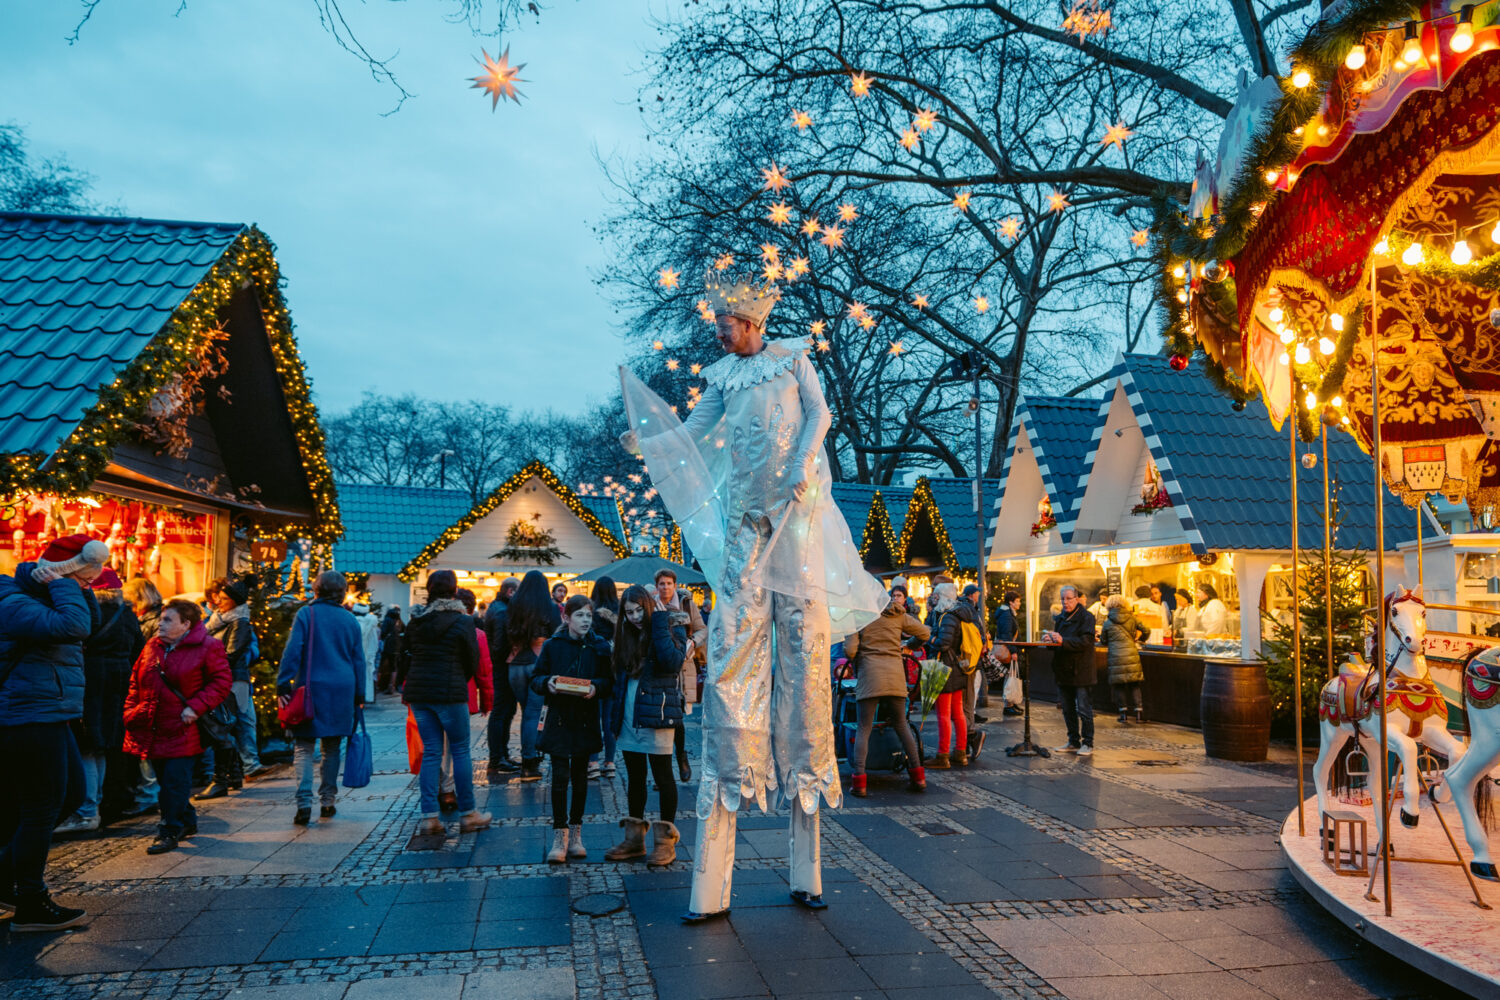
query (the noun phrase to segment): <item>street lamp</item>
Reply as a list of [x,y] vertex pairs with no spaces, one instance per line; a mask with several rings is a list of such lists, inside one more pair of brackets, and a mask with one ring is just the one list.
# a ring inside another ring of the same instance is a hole
[[446,488],[446,461],[447,457],[455,455],[455,451],[451,449],[445,449],[439,453],[440,465],[440,488]]

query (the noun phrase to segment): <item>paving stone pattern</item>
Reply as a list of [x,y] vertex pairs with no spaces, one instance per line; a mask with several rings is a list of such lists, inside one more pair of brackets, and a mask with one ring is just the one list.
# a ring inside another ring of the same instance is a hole
[[[584,831],[589,860],[553,868],[543,861],[551,837],[549,784],[486,778],[483,725],[475,725],[476,784],[480,805],[496,815],[492,829],[461,835],[454,815],[435,850],[410,850],[417,811],[416,783],[406,769],[403,711],[384,700],[368,713],[378,772],[368,788],[342,792],[335,819],[292,827],[292,782],[285,766],[229,798],[200,806],[200,834],[171,855],[146,856],[154,823],[129,820],[95,836],[58,840],[48,870],[54,893],[90,909],[87,928],[53,936],[0,935],[0,996],[36,998],[192,998],[196,1000],[406,1000],[804,997],[904,1000],[980,998],[1243,998],[1446,997],[1448,988],[1368,948],[1311,902],[1286,873],[1275,836],[1296,795],[1287,752],[1259,768],[1205,760],[1196,732],[1152,725],[1124,727],[1101,717],[1095,758],[1006,759],[1000,748],[1019,739],[1018,724],[989,722],[989,751],[968,769],[930,773],[927,795],[907,793],[902,776],[871,774],[871,796],[824,816],[825,911],[807,913],[788,898],[786,817],[746,813],[739,824],[733,902],[729,918],[694,928],[679,923],[691,877],[695,785],[682,787],[679,861],[665,870],[602,862],[624,809],[624,774],[591,785]],[[627,906],[601,918],[572,912],[570,902],[601,892],[622,897]],[[1056,710],[1038,705],[1033,731],[1043,743],[1061,738]]]

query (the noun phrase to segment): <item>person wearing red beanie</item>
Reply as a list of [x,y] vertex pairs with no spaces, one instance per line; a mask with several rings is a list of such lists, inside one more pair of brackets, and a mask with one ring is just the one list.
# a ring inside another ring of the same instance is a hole
[[35,563],[20,563],[13,576],[0,576],[0,759],[25,765],[0,769],[0,909],[14,912],[10,932],[53,931],[78,925],[86,915],[84,910],[56,904],[46,889],[44,871],[54,826],[81,805],[85,791],[83,762],[70,724],[83,717],[85,681],[83,643],[100,625],[98,606],[87,585],[100,575],[109,556],[107,545],[80,534],[53,541]]

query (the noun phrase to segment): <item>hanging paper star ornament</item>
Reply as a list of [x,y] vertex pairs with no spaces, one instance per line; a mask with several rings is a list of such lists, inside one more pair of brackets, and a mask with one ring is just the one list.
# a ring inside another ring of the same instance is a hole
[[859,320],[864,318],[867,314],[867,307],[864,303],[856,301],[851,304],[848,309],[848,314],[851,319]]
[[987,297],[980,295],[975,298],[974,305],[977,311],[981,313],[987,312],[990,307]]
[[782,278],[784,271],[783,267],[778,263],[771,261],[766,264],[763,271],[765,279],[769,282],[773,282]]
[[792,280],[805,274],[810,270],[810,261],[805,257],[799,257],[792,260],[787,269],[787,276]]
[[1101,141],[1101,146],[1115,146],[1123,149],[1124,142],[1133,136],[1133,131],[1120,122],[1107,127],[1104,137]]
[[790,186],[790,182],[784,175],[782,168],[773,161],[770,167],[761,170],[765,182],[763,187],[768,190],[779,192]]
[[821,231],[821,223],[814,217],[805,220],[800,229],[803,234],[809,236],[817,236]]
[[818,320],[810,323],[810,332],[816,337],[821,337],[826,328],[826,321]]
[[851,78],[851,90],[854,96],[858,97],[868,95],[870,79],[862,72],[855,72]]
[[831,343],[826,339],[819,338],[815,342],[818,351],[823,352],[827,352],[831,350]]
[[677,359],[668,359],[665,363],[666,370],[673,371],[678,370],[680,363]]
[[912,305],[920,310],[921,309],[925,309],[929,303],[928,297],[924,294],[919,293],[914,296],[912,301]]
[[728,269],[733,266],[735,258],[731,253],[724,253],[715,260],[714,268],[719,271],[723,271]]
[[775,262],[779,260],[779,249],[775,244],[769,243],[765,243],[760,246],[761,255],[764,259],[771,262]]
[[957,194],[953,200],[953,205],[959,212],[966,212],[969,207],[969,203],[972,196],[968,191]]
[[800,131],[804,131],[813,124],[809,112],[794,109],[792,112],[792,118],[794,126]]
[[903,341],[898,340],[891,343],[888,353],[893,356],[898,356],[904,352],[905,350]]
[[664,349],[664,342],[660,340],[655,340],[652,345],[653,350],[660,351]]
[[1011,240],[1017,239],[1021,231],[1021,224],[1020,220],[1012,216],[1002,220],[999,226],[999,231],[1004,238]]
[[931,129],[935,124],[937,117],[936,111],[929,109],[923,109],[915,116],[913,124],[916,129],[921,132],[925,132]]
[[876,319],[868,315],[862,317],[857,321],[859,326],[867,331],[874,328],[876,324]]
[[839,206],[839,217],[841,221],[848,222],[855,221],[858,217],[858,212],[855,206],[851,203],[844,203]]
[[503,97],[510,99],[519,105],[519,98],[515,83],[524,82],[518,75],[525,63],[513,67],[509,65],[509,53],[508,46],[498,61],[491,59],[486,50],[482,49],[484,74],[472,78],[471,89],[481,89],[492,97],[492,112],[496,109],[499,100]]
[[662,287],[671,289],[678,287],[679,282],[680,272],[668,268],[664,268],[659,271],[658,281]]
[[[691,374],[696,375],[700,374],[702,370],[702,364],[695,363],[689,366]],[[693,387],[693,391],[696,393],[702,391],[697,387]]]
[[1149,239],[1149,229],[1141,229],[1133,232],[1131,238],[1131,242],[1138,247],[1144,247],[1147,243]]
[[843,246],[844,229],[840,226],[834,225],[825,228],[820,242],[827,247],[831,249],[839,248]]
[[769,221],[778,226],[782,226],[790,221],[791,207],[784,202],[779,202],[771,205],[767,215]]
[[908,129],[901,134],[900,145],[907,150],[911,150],[917,145],[920,140],[919,134],[913,129]]
[[1066,196],[1062,192],[1054,191],[1047,197],[1047,207],[1049,211],[1060,212],[1068,208],[1070,204]]

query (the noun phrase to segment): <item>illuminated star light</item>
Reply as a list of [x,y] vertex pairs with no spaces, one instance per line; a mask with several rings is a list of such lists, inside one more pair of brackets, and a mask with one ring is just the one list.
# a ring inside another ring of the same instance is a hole
[[908,129],[901,134],[900,145],[907,150],[911,150],[917,145],[920,140],[919,134],[914,129]]
[[716,259],[714,266],[716,270],[723,271],[733,266],[735,258],[731,253],[725,253]]
[[999,226],[999,230],[1002,236],[1007,239],[1014,240],[1019,237],[1021,230],[1021,223],[1019,219],[1012,216],[1002,220]]
[[659,283],[662,287],[670,289],[678,287],[679,282],[680,272],[668,268],[664,268],[659,271]]
[[1047,197],[1047,207],[1049,211],[1056,212],[1060,212],[1071,206],[1065,194],[1058,191],[1054,191]]
[[929,303],[928,297],[924,294],[919,293],[914,296],[911,304],[918,309],[925,309]]
[[844,203],[839,206],[839,217],[841,221],[848,222],[855,221],[858,217],[858,212],[855,206],[851,203]]
[[876,324],[876,320],[874,318],[867,315],[862,317],[857,321],[859,326],[865,330],[869,330],[874,328]]
[[1140,229],[1133,232],[1130,239],[1133,244],[1138,247],[1144,247],[1147,243],[1149,239],[1149,229]]
[[676,359],[669,359],[665,362],[665,366],[668,371],[677,371],[681,363]]
[[789,222],[791,210],[790,206],[783,202],[779,202],[771,205],[767,215],[768,220],[779,227]]
[[893,356],[898,356],[903,353],[905,349],[903,341],[898,340],[891,343],[888,353]]
[[843,246],[844,229],[839,226],[835,225],[826,227],[820,242],[830,249],[839,248]]
[[826,329],[826,321],[818,320],[810,323],[810,331],[814,337],[821,337]]
[[761,255],[766,261],[775,262],[779,260],[779,249],[775,244],[769,243],[765,243],[760,246]]
[[815,342],[818,351],[823,352],[827,352],[831,350],[831,343],[826,339],[819,338]]
[[784,273],[782,265],[773,261],[769,261],[765,266],[763,272],[765,279],[769,282],[775,281],[781,279]]
[[652,346],[653,350],[660,351],[664,349],[664,342],[660,340],[655,340],[657,341],[653,341]]
[[929,109],[922,109],[914,118],[913,125],[919,132],[925,132],[931,129],[937,121],[937,115],[936,111]]
[[870,82],[868,77],[863,72],[856,72],[851,77],[851,90],[854,96],[861,97],[868,94]]
[[864,318],[867,314],[867,307],[864,303],[856,301],[851,304],[848,309],[849,318],[857,320]]
[[779,192],[790,186],[791,182],[786,178],[781,167],[773,161],[770,167],[760,170],[763,176],[765,189]]
[[515,84],[523,81],[518,75],[525,63],[513,67],[509,66],[509,51],[508,46],[498,61],[492,60],[482,48],[484,75],[474,77],[471,89],[481,89],[492,96],[492,112],[496,109],[501,98],[507,97],[519,105],[519,99]]
[[958,211],[963,212],[968,211],[970,200],[973,193],[965,191],[958,194],[954,197],[952,204]]
[[1075,0],[1070,12],[1063,22],[1062,27],[1064,31],[1076,35],[1080,40],[1092,35],[1107,33],[1112,26],[1111,12],[1100,9],[1100,0]]
[[800,131],[805,131],[812,123],[812,118],[808,112],[794,109],[792,112],[792,118],[794,126]]
[[986,296],[980,295],[975,298],[974,305],[976,309],[980,314],[988,311],[990,304]]
[[787,269],[787,273],[789,277],[794,279],[807,273],[810,269],[810,261],[805,257],[799,257],[792,260]]
[[808,236],[816,236],[820,233],[822,228],[816,217],[806,219],[800,228],[801,233]]
[[1101,146],[1107,147],[1113,145],[1122,149],[1125,141],[1132,137],[1134,132],[1121,122],[1107,127],[1104,137],[1101,141]]
[[[690,367],[690,373],[694,375],[700,374],[702,369],[702,365],[698,363],[693,363]],[[702,391],[696,388],[698,387],[694,387],[694,391]]]

